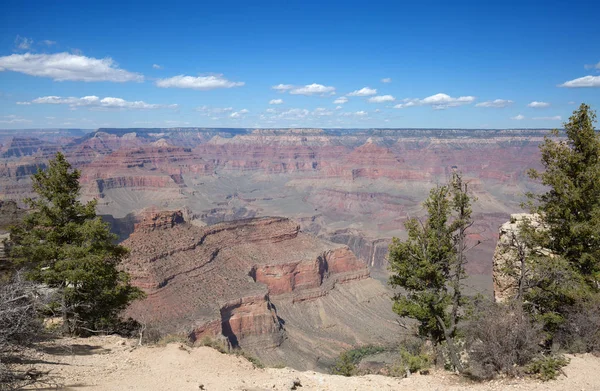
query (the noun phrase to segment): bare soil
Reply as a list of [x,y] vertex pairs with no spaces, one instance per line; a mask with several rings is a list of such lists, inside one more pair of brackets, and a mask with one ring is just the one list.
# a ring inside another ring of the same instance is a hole
[[190,347],[176,343],[163,346],[137,346],[137,341],[125,339],[115,336],[103,336],[84,339],[66,338],[47,343],[42,351],[33,353],[32,362],[40,369],[49,371],[54,381],[64,390],[104,391],[109,390],[158,390],[162,391],[177,390],[246,390],[250,391],[267,390],[378,390],[468,390],[472,391],[495,390],[548,390],[553,391],[600,390],[600,358],[589,355],[570,356],[571,362],[565,369],[565,376],[561,376],[558,380],[545,383],[531,379],[504,379],[482,383],[474,383],[444,371],[434,371],[429,375],[416,375],[403,379],[371,375],[350,378],[308,371],[302,372],[287,368],[256,368],[244,358],[233,355],[224,354],[207,347]]

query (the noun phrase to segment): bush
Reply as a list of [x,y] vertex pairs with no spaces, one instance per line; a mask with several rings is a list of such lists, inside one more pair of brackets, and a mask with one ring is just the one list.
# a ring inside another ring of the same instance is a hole
[[570,360],[561,355],[552,355],[550,356],[541,356],[535,359],[528,364],[526,370],[527,374],[532,374],[544,381],[547,381],[556,379],[560,373],[563,373],[562,368],[569,363]]
[[342,353],[340,355],[336,360],[331,370],[332,374],[347,376],[352,376],[358,374],[358,365],[362,359],[370,355],[376,354],[385,351],[385,347],[370,345],[365,346],[349,350]]
[[331,374],[338,375],[346,376],[348,377],[357,374],[357,363],[355,363],[351,356],[348,352],[342,352],[336,360],[331,370]]
[[210,347],[222,353],[227,353],[230,351],[229,346],[225,341],[227,340],[225,339],[218,339],[212,338],[208,336],[205,336],[199,343],[201,347],[202,346]]
[[592,353],[596,355],[600,355],[600,295],[595,295],[588,300],[579,302],[565,309],[565,320],[559,327],[555,336],[555,341],[560,347],[565,349],[571,353]]
[[522,310],[522,306],[518,303],[504,305],[487,302],[480,304],[475,310],[474,316],[465,328],[469,365],[468,375],[477,379],[489,379],[499,374],[504,374],[514,376],[520,374],[524,365],[528,364],[541,350],[539,344],[543,339],[540,325],[534,322],[530,316]]
[[390,369],[389,374],[395,377],[406,377],[413,373],[419,372],[427,369],[431,366],[433,359],[431,352],[428,352],[422,338],[406,339],[398,349],[399,359]]
[[181,334],[168,334],[163,336],[158,340],[157,345],[162,346],[164,346],[171,343],[177,343],[182,344],[188,346],[192,346],[193,344],[190,339],[186,336]]
[[431,357],[427,354],[423,352],[413,353],[403,347],[400,351],[400,364],[405,368],[408,373],[415,373],[427,369],[431,366]]
[[256,368],[261,368],[261,369],[265,367],[263,363],[257,358],[249,353],[243,350],[238,348],[238,349],[233,350],[233,354],[244,358],[248,361]]
[[32,283],[24,280],[20,274],[16,274],[10,282],[3,282],[0,286],[0,389],[17,389],[40,380],[45,374],[38,372],[35,368],[18,365],[25,356],[25,348],[32,345],[34,341],[38,340],[43,333],[43,324],[37,312],[43,304],[45,296],[44,291]]

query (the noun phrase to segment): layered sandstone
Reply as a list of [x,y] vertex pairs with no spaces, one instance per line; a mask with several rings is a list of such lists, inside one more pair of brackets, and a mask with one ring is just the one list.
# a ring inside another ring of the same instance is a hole
[[358,260],[347,247],[323,241],[299,231],[299,225],[285,218],[260,218],[220,224],[202,228],[181,222],[182,212],[161,212],[142,221],[131,236],[123,244],[132,250],[125,266],[132,276],[133,283],[145,290],[148,296],[145,300],[132,305],[128,312],[136,318],[159,325],[164,331],[188,333],[195,338],[224,335],[232,345],[274,347],[282,342],[284,328],[271,301],[277,297],[295,302],[315,299],[324,295],[337,284],[367,278],[369,274],[365,264]]

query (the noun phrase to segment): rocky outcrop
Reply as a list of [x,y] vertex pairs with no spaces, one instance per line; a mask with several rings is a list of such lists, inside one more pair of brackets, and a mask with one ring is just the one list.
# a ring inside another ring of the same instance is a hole
[[182,212],[157,212],[150,215],[136,226],[136,230],[123,244],[131,250],[130,257],[123,265],[131,274],[133,283],[145,290],[148,296],[145,300],[133,303],[127,313],[135,318],[154,323],[169,332],[185,332],[196,338],[224,335],[233,346],[278,346],[283,337],[283,326],[271,301],[280,296],[293,302],[300,302],[324,296],[337,284],[367,278],[369,274],[366,265],[355,257],[347,247],[324,241],[300,232],[298,224],[286,218],[259,218],[219,224],[208,227],[199,227],[181,222]]
[[183,212],[179,210],[175,211],[161,211],[151,210],[143,212],[140,219],[141,221],[135,225],[134,230],[139,232],[142,231],[153,231],[159,229],[169,229],[178,224],[183,224],[184,222]]
[[49,148],[56,151],[56,146],[36,138],[30,137],[20,138],[22,137],[14,137],[8,144],[3,147],[0,156],[3,158],[18,158],[35,154],[39,151],[45,148]]
[[526,255],[531,251],[521,244],[520,225],[526,220],[530,222],[533,228],[540,229],[541,223],[539,215],[522,213],[519,214],[512,214],[510,220],[502,225],[499,229],[499,237],[493,259],[493,284],[494,298],[496,302],[503,302],[516,297],[518,290],[520,273],[519,264],[520,253]]
[[343,229],[327,234],[323,234],[324,237],[333,242],[347,245],[358,257],[366,262],[369,267],[378,269],[385,270],[387,266],[387,262],[386,258],[388,254],[391,241],[389,238],[371,238],[367,237],[360,231],[352,229]]
[[[252,267],[250,274],[255,281],[266,285],[270,295],[276,295],[292,293],[299,298],[302,292],[321,288],[324,283],[333,284],[337,282],[342,282],[369,277],[369,273],[363,262],[357,259],[353,253],[347,248],[338,248],[333,250],[328,250],[319,255],[314,260],[298,261],[285,263],[256,265]],[[326,294],[327,290],[323,289],[320,293]]]

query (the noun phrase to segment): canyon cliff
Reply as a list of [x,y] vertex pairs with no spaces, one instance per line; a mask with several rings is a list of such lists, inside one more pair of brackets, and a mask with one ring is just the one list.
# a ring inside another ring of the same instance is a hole
[[[165,333],[183,333],[194,340],[225,337],[232,347],[240,347],[253,352],[268,362],[283,360],[289,365],[305,368],[318,368],[324,365],[343,349],[351,344],[394,339],[393,315],[385,287],[370,278],[367,265],[356,257],[346,246],[325,241],[301,231],[298,224],[286,218],[266,217],[199,227],[184,222],[182,211],[148,213],[137,225],[132,235],[122,243],[132,251],[123,266],[132,275],[132,283],[147,292],[147,299],[133,303],[127,311],[128,315]],[[373,295],[374,307],[364,313],[366,306],[347,296],[348,292],[360,292],[364,296]],[[322,312],[321,306],[340,306],[339,310]],[[385,326],[368,330],[375,318]],[[321,335],[322,339],[317,345],[311,346]],[[328,327],[318,332],[325,321]],[[380,311],[374,319],[373,311]]]

